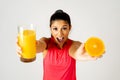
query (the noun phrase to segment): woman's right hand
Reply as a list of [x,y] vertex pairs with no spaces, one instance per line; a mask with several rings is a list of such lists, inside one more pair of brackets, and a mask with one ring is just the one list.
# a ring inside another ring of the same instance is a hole
[[16,50],[19,57],[23,56],[21,55],[22,53],[22,49],[19,44],[18,42],[18,38],[17,37],[16,42],[17,50]]

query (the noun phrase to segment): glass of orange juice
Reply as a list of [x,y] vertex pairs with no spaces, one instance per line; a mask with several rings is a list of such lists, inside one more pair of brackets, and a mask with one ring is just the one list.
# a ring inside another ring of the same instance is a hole
[[31,25],[24,25],[18,26],[18,43],[19,45],[22,49],[22,51],[20,59],[22,62],[31,62],[35,60],[36,58],[36,35],[35,26],[32,25],[34,24],[29,24]]

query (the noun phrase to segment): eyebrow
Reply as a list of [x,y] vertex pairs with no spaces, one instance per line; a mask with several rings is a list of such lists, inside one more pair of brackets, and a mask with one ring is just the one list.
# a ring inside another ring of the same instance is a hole
[[67,23],[66,25],[62,25],[64,26],[68,26]]
[[[64,26],[63,24],[63,28],[65,26],[69,26],[66,24]],[[56,26],[51,26],[54,27],[58,27]]]

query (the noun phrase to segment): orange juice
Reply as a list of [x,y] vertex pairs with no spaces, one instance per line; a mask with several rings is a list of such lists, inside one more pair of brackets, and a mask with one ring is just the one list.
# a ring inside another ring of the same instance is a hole
[[18,39],[19,45],[20,45],[22,49],[21,60],[25,62],[30,62],[34,60],[35,60],[36,54],[36,34],[34,30],[24,30],[20,33],[18,33]]
[[94,56],[98,57],[102,55],[105,51],[105,46],[103,42],[100,38],[95,37],[91,37],[86,41],[85,46],[85,48],[88,53],[90,56]]

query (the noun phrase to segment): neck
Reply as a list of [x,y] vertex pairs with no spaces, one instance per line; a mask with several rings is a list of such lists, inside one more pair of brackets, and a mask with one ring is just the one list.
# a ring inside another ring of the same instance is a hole
[[63,48],[63,44],[57,44],[57,45],[61,50]]

